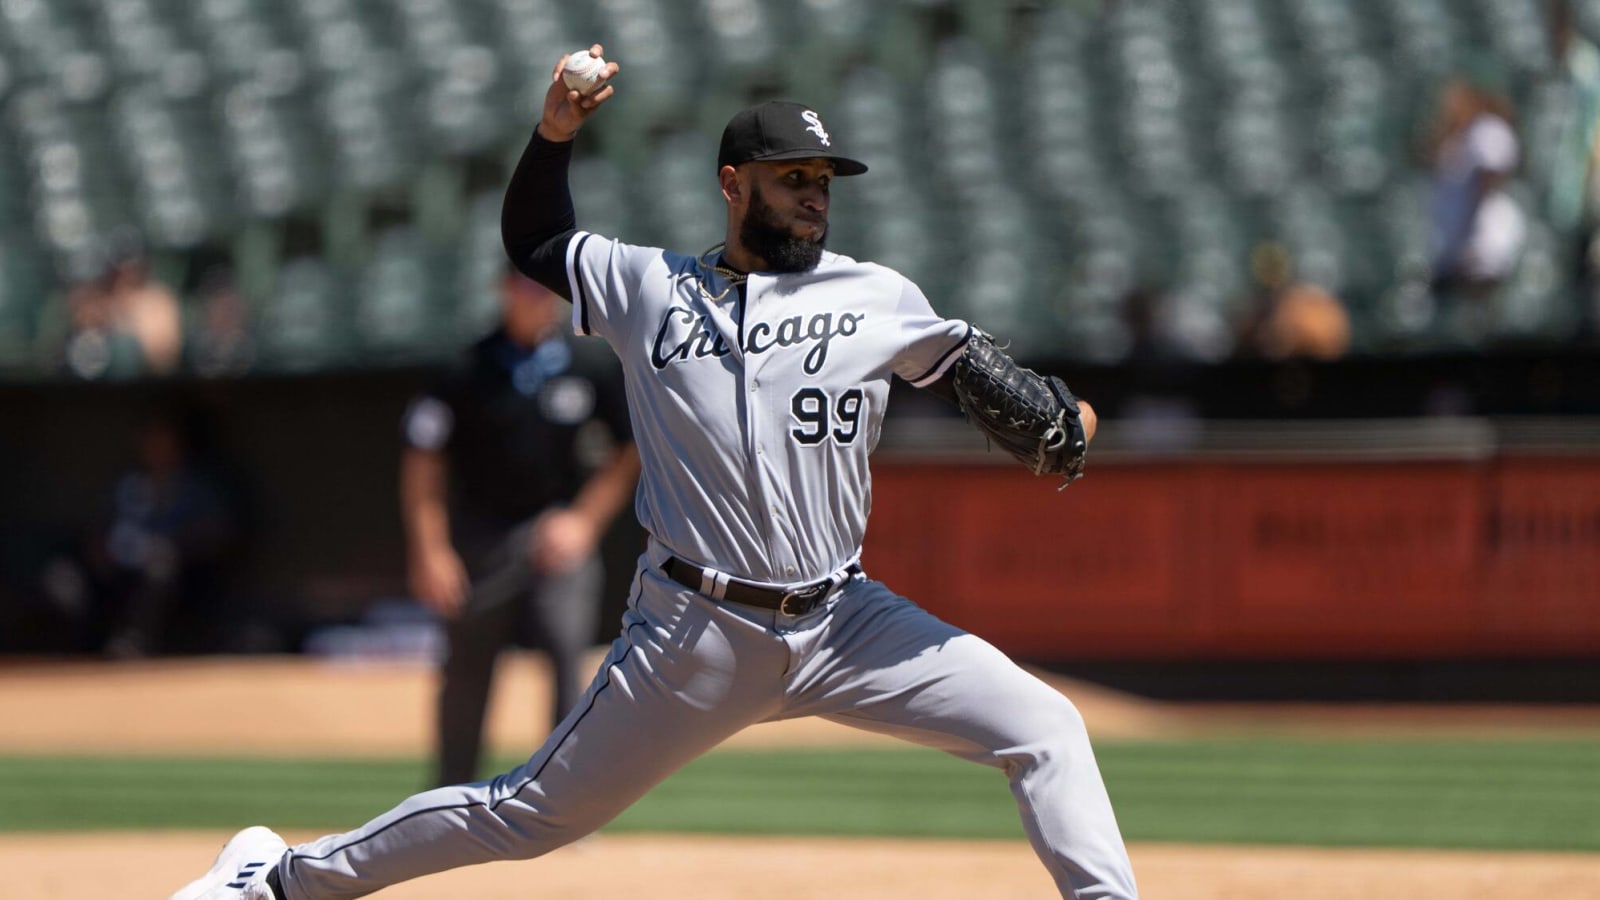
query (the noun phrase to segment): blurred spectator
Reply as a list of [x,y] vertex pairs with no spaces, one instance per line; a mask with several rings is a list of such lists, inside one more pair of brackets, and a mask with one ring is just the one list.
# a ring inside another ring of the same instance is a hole
[[1548,182],[1544,187],[1544,204],[1551,224],[1561,234],[1571,236],[1577,278],[1589,294],[1591,324],[1600,329],[1600,279],[1595,278],[1600,266],[1600,179],[1595,177],[1600,156],[1600,49],[1578,30],[1570,0],[1549,0],[1547,11],[1553,65],[1550,77],[1563,102],[1556,105],[1561,118],[1551,146],[1542,148],[1547,155]]
[[91,633],[91,589],[77,552],[81,544],[72,530],[49,521],[14,515],[10,509],[0,511],[0,654],[15,652],[38,653],[78,653],[99,645]]
[[1565,86],[1561,128],[1554,147],[1550,149],[1549,184],[1545,186],[1545,201],[1552,225],[1563,233],[1574,234],[1594,220],[1593,211],[1597,205],[1596,191],[1600,189],[1593,178],[1594,162],[1600,130],[1600,48],[1576,30],[1570,0],[1550,0],[1547,9],[1553,67],[1551,74],[1553,80]]
[[1137,286],[1123,297],[1121,308],[1123,320],[1129,336],[1129,345],[1126,357],[1129,364],[1142,368],[1176,361],[1185,358],[1183,354],[1167,340],[1160,326],[1161,297],[1159,293],[1145,286]]
[[136,436],[136,464],[115,481],[110,499],[109,521],[90,546],[88,566],[107,634],[102,650],[109,656],[129,659],[178,648],[174,631],[196,631],[207,619],[213,619],[222,594],[225,564],[237,544],[238,525],[232,503],[220,483],[195,463],[189,436],[175,416],[157,415],[141,425]]
[[182,324],[179,300],[171,287],[152,276],[143,249],[130,239],[115,249],[106,278],[114,315],[121,328],[136,337],[140,346],[146,371],[155,375],[168,375],[176,371],[181,360],[182,342]]
[[1254,308],[1245,323],[1243,336],[1239,343],[1242,350],[1270,359],[1309,359],[1323,361],[1338,359],[1348,352],[1351,339],[1350,319],[1343,303],[1324,287],[1293,278],[1293,265],[1288,251],[1278,243],[1265,243],[1252,250],[1251,269],[1256,287]]
[[186,348],[189,368],[202,377],[223,377],[243,374],[249,371],[255,359],[255,344],[249,329],[250,318],[248,304],[236,283],[231,268],[217,265],[208,270],[201,280],[195,297],[196,309]]
[[1465,77],[1455,77],[1446,82],[1429,142],[1428,154],[1432,170],[1432,261],[1435,289],[1440,295],[1476,297],[1487,293],[1510,274],[1517,263],[1526,233],[1524,213],[1504,189],[1519,163],[1520,149],[1508,100]]
[[1162,294],[1140,285],[1123,297],[1122,314],[1130,339],[1123,377],[1127,386],[1127,394],[1114,410],[1128,447],[1139,450],[1176,452],[1188,448],[1198,436],[1199,412],[1191,396],[1194,357],[1165,331],[1162,325],[1164,305]]
[[116,313],[113,297],[105,280],[91,280],[74,285],[69,289],[66,299],[69,322],[61,359],[62,368],[70,375],[87,380],[117,380],[135,377],[143,373],[145,367],[143,354],[138,337],[126,329]]
[[1226,357],[1233,347],[1233,338],[1222,314],[1209,299],[1198,293],[1176,289],[1170,292],[1160,292],[1139,284],[1122,297],[1121,313],[1129,343],[1125,356],[1130,363],[1137,365],[1161,364],[1179,362],[1215,362]]

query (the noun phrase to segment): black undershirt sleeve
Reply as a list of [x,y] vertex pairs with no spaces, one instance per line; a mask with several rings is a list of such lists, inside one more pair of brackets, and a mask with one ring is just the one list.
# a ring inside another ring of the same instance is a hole
[[546,140],[535,130],[510,180],[502,210],[502,238],[509,257],[518,270],[566,299],[572,299],[566,270],[566,247],[576,230],[576,219],[568,182],[568,172],[572,154],[572,141],[554,142]]
[[923,390],[959,408],[960,404],[954,385],[954,365],[936,380],[923,386]]

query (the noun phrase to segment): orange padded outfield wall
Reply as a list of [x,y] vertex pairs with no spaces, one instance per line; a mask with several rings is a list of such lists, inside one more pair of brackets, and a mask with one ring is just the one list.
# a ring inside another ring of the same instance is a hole
[[864,552],[868,570],[946,619],[980,632],[1007,651],[1032,660],[1199,659],[1519,658],[1600,654],[1600,459],[1501,458],[1483,461],[1254,464],[1179,461],[1104,465],[1065,492],[1012,467],[903,463],[875,468],[875,509]]

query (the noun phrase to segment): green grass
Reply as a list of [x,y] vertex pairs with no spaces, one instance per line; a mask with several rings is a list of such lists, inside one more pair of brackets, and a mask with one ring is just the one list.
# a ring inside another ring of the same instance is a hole
[[[1264,740],[1101,743],[1096,749],[1125,835],[1131,840],[1600,851],[1600,745],[1574,741],[1480,742],[1330,741]],[[1001,774],[929,751],[891,750],[722,751],[706,756],[664,783],[611,826],[612,830],[913,836],[983,839],[1021,838],[1015,808]],[[0,756],[0,831],[126,828],[229,828],[256,821],[293,829],[344,829],[388,808],[422,785],[427,768],[419,761],[122,759]]]

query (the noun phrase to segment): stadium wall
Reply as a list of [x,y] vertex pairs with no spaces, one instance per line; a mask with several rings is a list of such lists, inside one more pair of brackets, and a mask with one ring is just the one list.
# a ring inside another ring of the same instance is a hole
[[1287,660],[1498,659],[1600,656],[1600,457],[1509,457],[1472,461],[1259,463],[1173,460],[1104,465],[1060,495],[1014,469],[966,463],[901,463],[876,469],[875,511],[864,558],[870,571],[925,606],[1023,658],[1051,661],[1138,660]]
[[[904,397],[904,414],[887,424],[875,463],[876,501],[865,554],[872,573],[932,609],[1032,661],[1429,660],[1600,658],[1600,420],[1592,417],[1386,419],[1109,421],[1096,444],[1090,476],[1064,492],[1019,470],[957,418]],[[357,620],[377,600],[404,594],[403,548],[395,497],[398,417],[426,373],[396,372],[218,382],[11,386],[0,395],[0,651],[51,652],[65,647],[36,615],[38,565],[50,547],[70,544],[100,514],[117,471],[130,459],[129,431],[150,410],[180,408],[200,422],[201,447],[238,485],[251,538],[225,603],[278,637],[220,649],[293,649],[314,626]],[[607,627],[617,619],[640,538],[636,526],[611,535]]]

